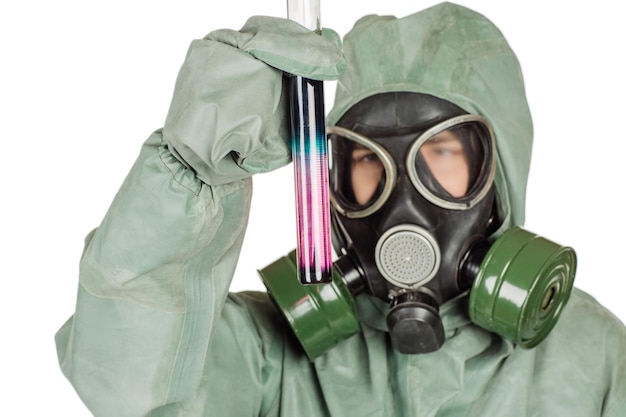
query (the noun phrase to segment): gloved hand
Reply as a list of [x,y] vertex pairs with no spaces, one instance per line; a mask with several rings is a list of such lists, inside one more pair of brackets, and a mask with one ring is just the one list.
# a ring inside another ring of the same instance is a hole
[[318,80],[333,80],[340,76],[345,66],[339,38],[334,32],[325,29],[322,37],[296,23],[285,19],[257,16],[249,19],[240,31],[220,30],[212,32],[203,39],[192,42],[177,79],[173,97],[163,130],[164,139],[175,156],[184,164],[192,168],[202,181],[210,185],[223,184],[261,172],[270,171],[290,162],[288,95],[283,72]]

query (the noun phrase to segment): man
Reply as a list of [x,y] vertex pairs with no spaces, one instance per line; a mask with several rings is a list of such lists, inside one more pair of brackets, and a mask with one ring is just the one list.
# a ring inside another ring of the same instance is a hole
[[[359,21],[344,41],[345,60],[332,42],[315,37],[288,21],[253,17],[240,32],[218,31],[192,44],[182,68],[165,126],[150,137],[99,229],[89,237],[81,263],[81,283],[76,314],[58,333],[57,342],[62,368],[95,416],[308,415],[438,415],[461,416],[516,415],[620,416],[626,414],[626,333],[624,326],[589,297],[575,290],[564,311],[552,311],[552,295],[540,307],[561,319],[539,346],[524,350],[524,334],[512,341],[494,329],[487,330],[470,321],[467,292],[475,275],[465,279],[472,258],[523,222],[525,190],[532,138],[532,128],[517,60],[498,30],[482,16],[448,2],[403,19],[369,16]],[[245,227],[251,189],[249,175],[282,166],[289,160],[282,71],[317,79],[340,78],[335,105],[328,118],[334,155],[331,171],[335,245],[358,276],[353,286],[360,330],[310,359],[294,338],[266,293],[227,294]],[[410,273],[392,258],[405,241],[421,255],[408,255]],[[566,293],[557,284],[553,293]]]

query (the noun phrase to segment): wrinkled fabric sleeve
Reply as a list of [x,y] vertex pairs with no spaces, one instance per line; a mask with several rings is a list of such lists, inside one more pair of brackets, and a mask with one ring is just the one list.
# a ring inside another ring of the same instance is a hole
[[251,192],[251,179],[242,179],[220,186],[207,186],[174,157],[158,130],[143,145],[139,157],[119,191],[99,228],[90,235],[80,263],[80,282],[75,315],[58,331],[56,338],[59,360],[63,371],[94,416],[145,416],[155,408],[189,399],[195,394],[200,383],[204,361],[212,332],[223,308],[242,242],[248,214]]
[[[226,299],[238,258],[247,221],[251,194],[251,175],[279,168],[289,162],[287,95],[283,70],[314,79],[336,79],[346,65],[337,37],[331,30],[324,38],[289,20],[257,16],[250,18],[241,31],[219,30],[191,43],[177,79],[171,104],[162,130],[155,132],[144,145],[139,157],[114,200],[101,225],[88,239],[80,264],[80,282],[75,314],[56,335],[57,349],[62,369],[94,416],[132,417],[178,415],[190,407],[202,408],[210,396],[200,388],[229,379],[229,371],[245,378],[247,392],[269,391],[268,395],[250,395],[236,405],[256,415],[267,412],[276,404],[277,381],[273,370],[280,368],[280,359],[268,360],[268,355],[280,358],[280,343],[272,344],[275,328],[261,329],[257,316],[246,311],[246,304]],[[245,360],[232,360],[233,367],[220,374],[218,365],[206,370],[207,363],[223,364],[206,358],[221,357],[220,352]],[[211,343],[214,332],[220,332],[219,343]],[[279,364],[269,368],[264,363]]]

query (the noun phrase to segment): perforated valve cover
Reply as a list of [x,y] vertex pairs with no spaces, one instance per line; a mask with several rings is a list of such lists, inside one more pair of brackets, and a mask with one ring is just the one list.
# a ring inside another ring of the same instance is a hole
[[414,225],[399,225],[390,229],[382,235],[377,244],[375,252],[375,258],[376,264],[383,277],[396,286],[403,288],[411,288],[425,284],[433,278],[439,268],[440,260],[440,250],[434,238],[424,229]]

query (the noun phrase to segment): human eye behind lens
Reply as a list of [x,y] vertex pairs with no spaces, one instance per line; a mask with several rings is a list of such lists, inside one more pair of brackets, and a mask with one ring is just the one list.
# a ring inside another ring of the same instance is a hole
[[461,143],[459,139],[454,135],[449,132],[443,132],[433,138],[424,145],[428,147],[435,153],[440,155],[455,156],[462,155],[464,151]]
[[420,149],[425,158],[429,159],[429,164],[449,164],[460,163],[465,160],[465,153],[462,145],[458,138],[449,132],[442,132],[425,143],[424,143]]
[[382,164],[377,154],[369,149],[364,148],[362,149],[355,149],[352,154],[352,163],[354,164],[373,165],[377,165]]

